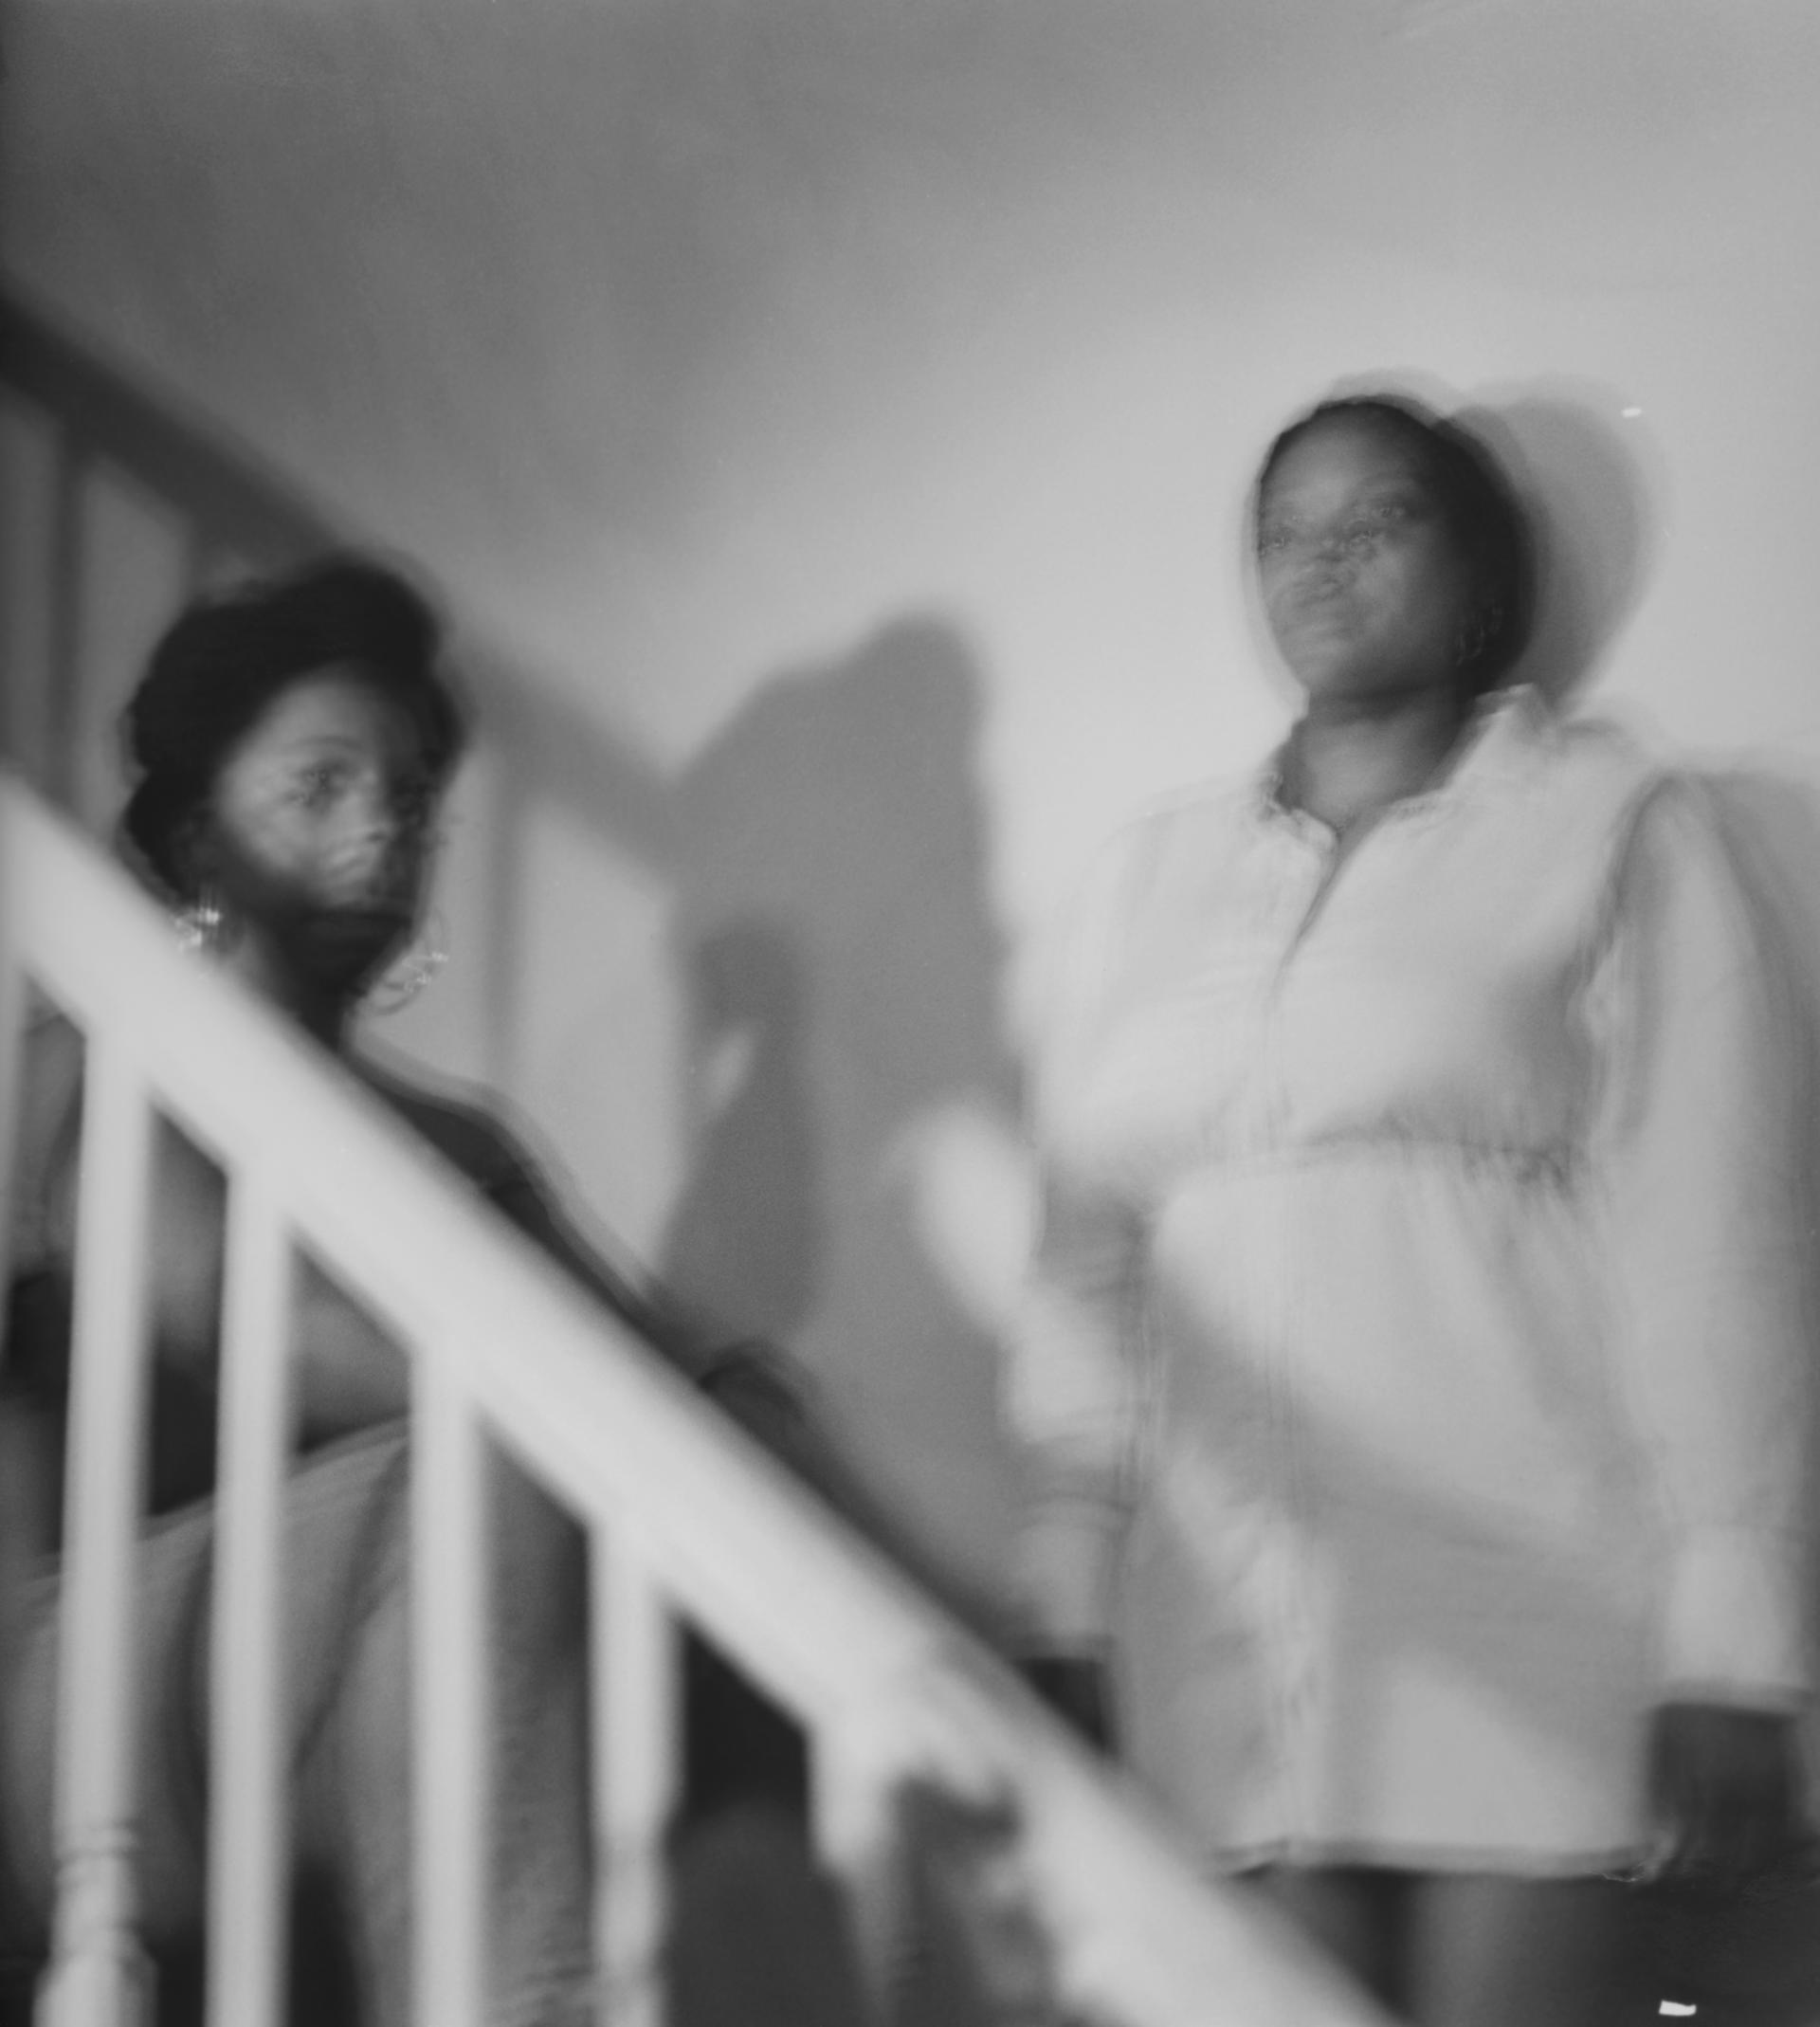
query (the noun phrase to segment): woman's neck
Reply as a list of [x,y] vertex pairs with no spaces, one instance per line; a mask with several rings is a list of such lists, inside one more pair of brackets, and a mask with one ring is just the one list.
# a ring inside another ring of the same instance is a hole
[[333,1054],[343,1055],[347,1050],[352,1010],[343,996],[324,992],[285,965],[257,939],[248,936],[235,945],[227,958],[225,968]]
[[1392,805],[1429,787],[1458,747],[1471,706],[1450,688],[1422,690],[1384,699],[1312,701],[1289,736],[1283,780],[1284,798],[1343,837]]

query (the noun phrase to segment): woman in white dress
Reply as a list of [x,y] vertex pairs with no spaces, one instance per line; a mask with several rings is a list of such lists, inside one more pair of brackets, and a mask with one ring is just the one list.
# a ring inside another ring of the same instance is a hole
[[1395,398],[1327,402],[1284,430],[1263,462],[1251,521],[1263,613],[1304,708],[1269,768],[1236,786],[1182,795],[1123,831],[1102,856],[1068,937],[1035,1087],[1046,1216],[1006,1396],[1029,1465],[1022,1561],[1039,1677],[1092,1726],[1116,1708],[1119,1744],[1213,1867],[1253,1876],[1395,2010],[1447,2027],[1576,2027],[1656,2012],[1628,1969],[1624,1892],[1600,1875],[1638,1865],[1748,1871],[1795,1833],[1793,1723],[1808,1688],[1802,1487],[1807,1415],[1790,1091],[1745,912],[1696,795],[1613,729],[1567,721],[1506,676],[1522,649],[1529,603],[1526,528],[1503,478],[1466,432]]

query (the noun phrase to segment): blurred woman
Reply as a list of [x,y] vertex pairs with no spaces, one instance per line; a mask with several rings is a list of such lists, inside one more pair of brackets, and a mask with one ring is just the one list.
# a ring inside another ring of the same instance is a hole
[[1398,398],[1324,402],[1278,436],[1258,472],[1249,520],[1261,612],[1302,708],[1270,765],[1234,787],[1185,794],[1122,831],[1101,861],[1069,938],[1036,1084],[1046,1215],[1007,1399],[1031,1458],[1024,1567],[1040,1677],[1089,1727],[1110,1725],[1214,1867],[1253,1877],[1394,2009],[1448,2027],[1654,2018],[1655,1997],[1634,1988],[1623,1890],[1600,1875],[1640,1864],[1748,1871],[1794,1834],[1791,1716],[1808,1692],[1800,1482],[1806,1417],[1785,1064],[1767,1022],[1746,914],[1696,795],[1614,730],[1565,720],[1508,676],[1524,647],[1531,598],[1528,531],[1504,476],[1466,431]]
[[[184,939],[311,1035],[449,1159],[482,1196],[574,1276],[662,1360],[689,1376],[823,1488],[843,1496],[839,1473],[768,1357],[718,1349],[585,1246],[527,1153],[483,1106],[450,1102],[367,1061],[353,1041],[356,1010],[417,934],[442,797],[464,744],[464,714],[440,665],[439,625],[416,591],[381,565],[343,557],[191,606],[161,640],[125,717],[136,783],[120,825],[126,856],[173,912]],[[406,1360],[326,1276],[300,1261],[295,1339],[300,1452],[286,1507],[288,1711],[299,1876],[329,1880],[354,1949],[358,2011],[377,2024],[405,2019],[408,2001],[410,1717]],[[137,1707],[144,1927],[155,1945],[198,1936],[203,1908],[210,1545],[225,1183],[190,1141],[162,1131],[153,1202],[151,1515],[143,1550]],[[82,1037],[55,1017],[31,1034],[0,1415],[7,1439],[7,1631],[0,1713],[0,1944],[42,1950],[55,1872],[50,1785],[56,1703],[57,1538],[66,1400],[82,1064]],[[586,1834],[584,1592],[579,1532],[520,1474],[501,1468],[496,1488],[496,1764],[512,1804],[498,1816],[492,2019],[592,2020]],[[697,1715],[735,1728],[715,1758],[719,1797],[775,1773],[780,1740],[697,1651]]]

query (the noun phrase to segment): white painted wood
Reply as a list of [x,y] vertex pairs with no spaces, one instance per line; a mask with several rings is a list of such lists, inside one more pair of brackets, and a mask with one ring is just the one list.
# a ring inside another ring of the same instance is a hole
[[847,1921],[865,1999],[878,2018],[889,2018],[892,2000],[916,1940],[909,1927],[902,1854],[899,1851],[893,1817],[893,1777],[864,1747],[864,1726],[832,1713],[810,1728],[811,1828],[818,1862],[842,1887]]
[[136,1803],[133,1740],[136,1538],[143,1504],[147,1361],[145,1276],[152,1118],[144,1076],[119,1033],[89,1030],[85,1070],[74,1308],[70,1467],[66,1488],[61,1661],[63,1698],[54,1787],[59,1900],[44,2010],[51,2027],[130,2027],[142,2018],[149,1980],[136,1940]]
[[412,2011],[421,2027],[481,2027],[485,1991],[487,1757],[486,1566],[484,1552],[484,1452],[474,1408],[461,1379],[428,1357],[418,1356],[412,1375],[412,1557],[414,1758],[413,1768],[414,1866],[416,1874]]
[[285,1963],[289,1810],[287,1745],[283,1734],[286,1657],[282,1646],[282,1512],[291,1421],[289,1333],[294,1266],[282,1203],[268,1162],[247,1164],[230,1178],[224,1310],[218,1540],[214,1576],[208,2016],[210,2027],[266,2027],[280,2018]]
[[628,1525],[595,1531],[590,1547],[592,1603],[592,1762],[595,1791],[596,1933],[602,2027],[664,2027],[662,1952],[666,1910],[664,1840],[680,1783],[680,1638],[676,1624]]
[[[27,991],[26,976],[14,951],[0,937],[0,1289],[9,1286],[13,1232],[13,1208],[24,1058]],[[0,866],[0,922],[12,904],[11,886],[5,867]]]
[[[830,1788],[824,1825],[831,1854],[855,1869],[889,1833],[893,1780],[928,1765],[927,1684],[943,1682],[944,1724],[1014,1784],[1027,1822],[1025,1857],[1071,2000],[1128,2027],[1208,2027],[1210,1994],[1233,2027],[1359,2027],[1375,2018],[1251,1906],[1199,1880],[1136,1803],[1077,1752],[1026,1694],[904,1581],[486,1209],[372,1095],[219,978],[177,957],[165,923],[119,873],[19,787],[0,779],[0,854],[9,903],[0,916],[0,971],[22,954],[62,1004],[105,1042],[82,1215],[114,1234],[108,1279],[88,1288],[86,1333],[125,1344],[142,1213],[143,1116],[121,1103],[134,1082],[118,1045],[127,1035],[163,1106],[232,1173],[283,1150],[269,1183],[297,1239],[411,1352],[415,1389],[413,1572],[420,1759],[417,1832],[423,1894],[415,1952],[420,2019],[458,2027],[482,2019],[485,1673],[478,1659],[483,1616],[482,1429],[507,1441],[610,1553],[598,1575],[606,1615],[596,1722],[606,1729],[599,1820],[623,1855],[646,1850],[666,1797],[659,1777],[664,1625],[673,1612],[698,1624],[744,1671],[808,1724],[830,1767],[860,1739],[864,1748]],[[131,1896],[120,1893],[126,1818],[99,1802],[119,1788],[120,1693],[102,1670],[72,1718],[68,1816],[84,1835],[59,1916],[60,1935],[106,1945],[64,1954],[100,1995],[64,1981],[57,2027],[112,2027],[132,1983],[111,1966]],[[102,1484],[92,1454],[78,1525],[103,1552],[83,1581],[89,1643],[106,1661],[131,1619],[119,1541],[130,1521],[124,1476]],[[615,1966],[648,1963],[657,1889],[649,1877],[602,1912]],[[103,1440],[122,1443],[118,1395],[104,1416]]]

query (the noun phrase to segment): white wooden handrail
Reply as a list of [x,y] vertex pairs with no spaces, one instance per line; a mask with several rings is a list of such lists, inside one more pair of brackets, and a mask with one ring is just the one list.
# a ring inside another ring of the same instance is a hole
[[91,1658],[72,1685],[61,1743],[60,1846],[66,1858],[51,1992],[56,2027],[118,2027],[135,2005],[129,1771],[124,1761],[137,1478],[129,1465],[144,1380],[140,1281],[152,1106],[172,1118],[230,1178],[219,1609],[235,1651],[217,1657],[215,1879],[214,2021],[259,2027],[274,2019],[279,1981],[278,1507],[284,1407],[287,1263],[300,1245],[406,1348],[412,1361],[417,1653],[417,2015],[439,2027],[482,2020],[482,1434],[503,1439],[588,1529],[599,1615],[594,1718],[604,2018],[642,2027],[659,2020],[660,1844],[675,1776],[675,1626],[693,1622],[808,1727],[816,1779],[848,1786],[816,1810],[839,1858],[862,1847],[837,1826],[889,1821],[882,1793],[918,1760],[931,1688],[1019,1794],[1029,1854],[1068,1990],[1098,2018],[1142,2027],[1356,2027],[1373,2017],[1247,1904],[1208,1889],[1007,1675],[903,1580],[491,1214],[370,1094],[236,989],[178,955],[161,917],[111,864],[18,783],[0,776],[0,1053],[15,1062],[27,976],[84,1031],[89,1046],[75,1393],[80,1488],[71,1498],[64,1653]]

